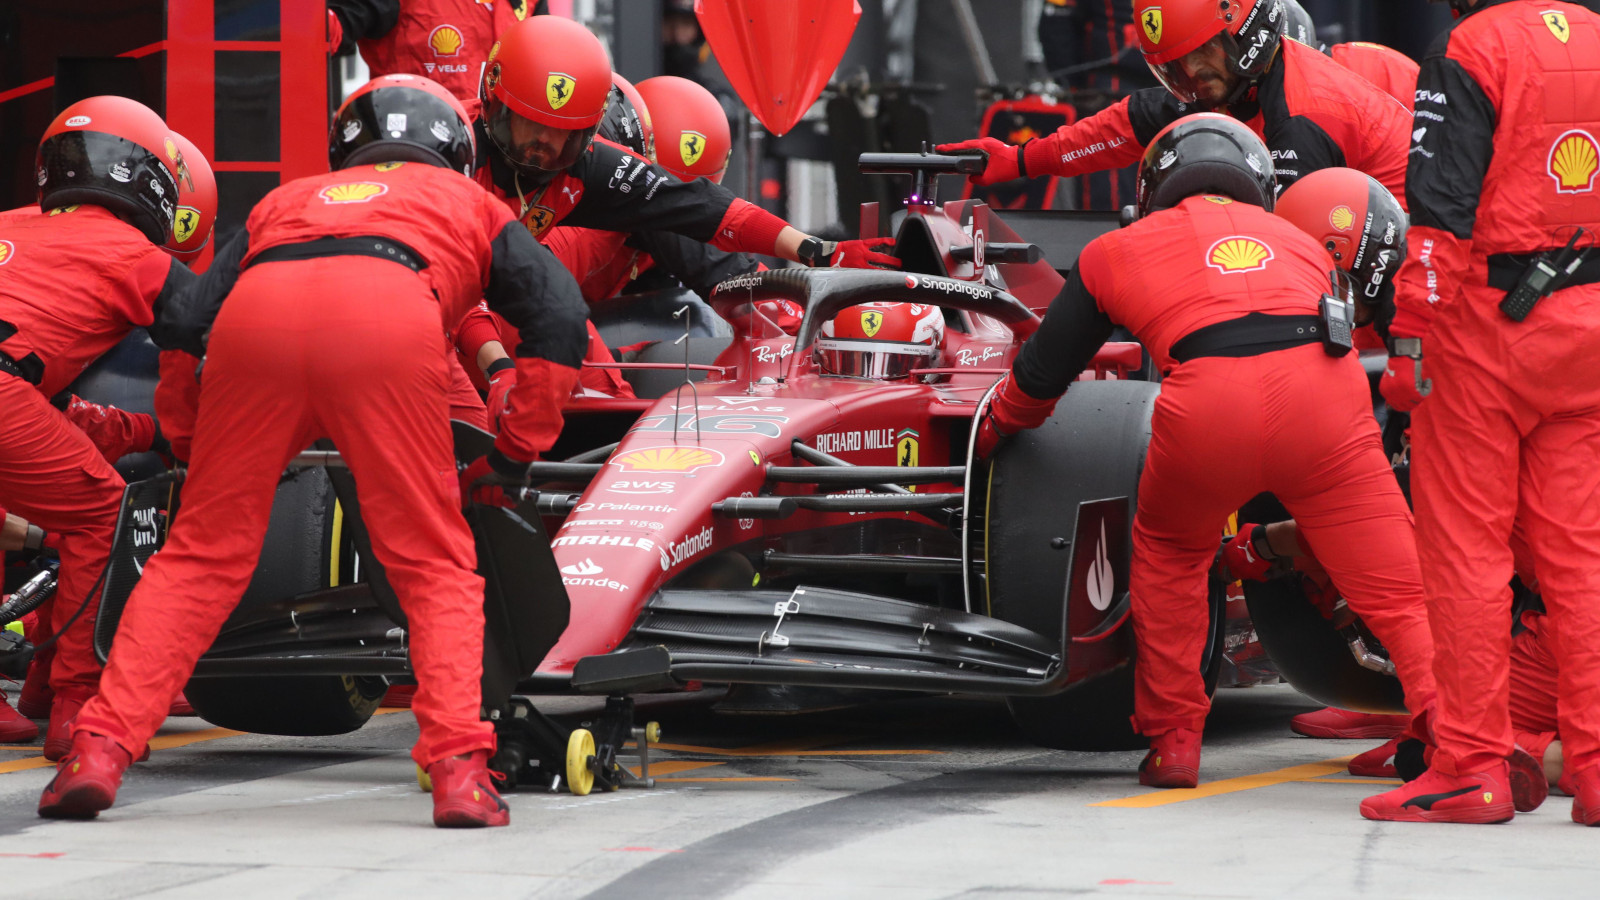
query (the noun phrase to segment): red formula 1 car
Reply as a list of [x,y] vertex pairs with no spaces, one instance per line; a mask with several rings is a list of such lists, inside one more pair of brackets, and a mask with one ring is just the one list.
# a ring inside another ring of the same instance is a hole
[[[1082,749],[1130,747],[1132,641],[1127,586],[1130,523],[1158,384],[1137,378],[1145,359],[1137,343],[1109,343],[1044,427],[1011,439],[988,464],[970,459],[975,417],[1063,279],[1038,249],[977,201],[934,203],[931,177],[982,163],[952,156],[864,155],[863,171],[912,174],[915,199],[894,238],[905,271],[784,269],[731,278],[713,292],[714,328],[685,301],[664,326],[652,361],[623,364],[642,399],[575,398],[555,459],[533,465],[537,487],[516,512],[480,507],[469,510],[486,582],[485,707],[501,735],[495,766],[520,783],[616,786],[627,777],[615,756],[630,737],[646,747],[654,733],[633,727],[631,695],[714,684],[978,694],[1004,698],[1023,732],[1045,746]],[[408,679],[405,620],[366,542],[351,481],[330,445],[306,452],[285,475],[256,580],[186,690],[198,712],[218,725],[274,733],[335,733],[361,727],[390,681]],[[817,366],[816,341],[824,323],[859,303],[898,301],[941,309],[946,329],[938,360],[913,371],[834,376]],[[130,484],[97,630],[101,650],[109,647],[124,600],[181,501],[172,475]],[[1213,588],[1213,640],[1203,665],[1209,680],[1250,681],[1240,661],[1257,648],[1219,581]],[[1062,258],[1116,222],[1098,214],[1035,213],[1024,223]],[[606,712],[588,729],[562,729],[517,693],[577,692],[609,696]],[[805,309],[793,335],[777,326],[770,309],[780,299]],[[460,457],[480,454],[489,436],[458,425]],[[867,209],[862,233],[879,233],[874,210]]]

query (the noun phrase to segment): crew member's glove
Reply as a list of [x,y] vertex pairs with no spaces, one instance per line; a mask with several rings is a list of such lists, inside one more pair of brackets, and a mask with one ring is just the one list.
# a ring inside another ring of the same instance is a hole
[[499,435],[501,417],[509,411],[508,396],[518,383],[518,377],[514,362],[510,358],[498,360],[490,366],[488,381],[489,385],[486,402],[490,431]]
[[478,458],[461,471],[459,478],[463,506],[474,503],[512,508],[516,507],[520,501],[516,491],[507,492],[507,488],[525,488],[529,483],[526,472],[527,463],[522,463],[512,460],[495,450],[491,450],[489,454]]
[[1037,427],[1050,417],[1060,397],[1042,399],[1033,397],[1017,386],[1009,373],[1002,381],[985,413],[984,421],[980,425],[974,449],[976,458],[986,459],[1004,439],[1020,431]]
[[[29,523],[25,535],[22,550],[22,554],[25,559],[31,560],[47,552],[55,553],[59,551],[59,534],[46,531],[36,524]],[[4,519],[4,514],[0,512],[0,519]]]
[[954,143],[936,145],[935,150],[942,154],[951,154],[966,151],[982,151],[987,154],[987,164],[984,172],[979,175],[968,176],[971,183],[978,186],[984,186],[1014,180],[1025,176],[1025,163],[1023,155],[1026,142],[1022,145],[1011,145],[991,136]]
[[1238,580],[1265,581],[1272,568],[1276,556],[1269,556],[1270,550],[1267,546],[1265,526],[1254,524],[1241,524],[1237,534],[1233,536],[1223,548],[1222,553],[1223,564],[1232,578]]
[[1432,390],[1432,380],[1423,377],[1422,353],[1419,338],[1395,338],[1392,343],[1392,349],[1379,385],[1382,396],[1392,409],[1403,412],[1413,411]]
[[897,269],[901,268],[901,261],[886,251],[893,248],[893,243],[885,240],[875,240],[859,239],[836,243],[829,251],[828,266],[848,268],[878,268]]

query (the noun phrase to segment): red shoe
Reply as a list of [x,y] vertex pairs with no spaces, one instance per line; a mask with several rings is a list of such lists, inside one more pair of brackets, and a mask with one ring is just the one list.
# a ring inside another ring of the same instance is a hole
[[4,692],[0,692],[0,743],[27,743],[32,741],[38,736],[38,728],[34,723],[13,709],[6,701]]
[[1400,739],[1392,738],[1388,742],[1354,757],[1348,764],[1347,769],[1351,775],[1369,777],[1400,777],[1395,765],[1395,757]]
[[37,813],[44,818],[89,819],[113,805],[125,771],[132,762],[129,754],[109,738],[96,734],[82,733],[76,736],[65,759],[59,764],[56,776],[43,792]]
[[73,742],[72,728],[75,718],[85,701],[61,698],[57,698],[52,705],[42,754],[48,761],[60,761],[69,753]]
[[197,715],[193,706],[189,703],[184,695],[180,692],[170,705],[168,715],[170,717],[192,717]]
[[427,773],[432,782],[432,795],[434,803],[433,823],[440,828],[470,828],[509,825],[509,808],[493,786],[494,776],[486,767],[489,751],[479,750],[465,756],[450,757],[428,766]]
[[1548,796],[1549,784],[1541,762],[1520,747],[1514,747],[1512,754],[1507,758],[1509,769],[1509,782],[1516,812],[1529,812],[1538,808]]
[[17,703],[17,711],[29,719],[47,719],[50,715],[55,693],[49,684],[50,662],[55,648],[51,647],[37,655],[30,666]]
[[1565,779],[1571,784],[1574,798],[1571,815],[1573,821],[1588,826],[1600,825],[1600,766],[1591,766],[1586,769]]
[[412,708],[414,696],[417,690],[417,685],[392,685],[387,690],[380,706],[394,708]]
[[1361,815],[1370,820],[1488,824],[1510,821],[1515,813],[1509,779],[1509,766],[1501,761],[1480,772],[1462,776],[1450,776],[1431,769],[1415,780],[1401,787],[1366,799],[1360,806]]
[[1156,736],[1151,741],[1151,749],[1139,766],[1140,783],[1147,786],[1175,788],[1193,788],[1197,786],[1201,746],[1201,734],[1194,730],[1178,728]]
[[1385,740],[1399,736],[1404,730],[1409,717],[1404,715],[1387,715],[1362,713],[1328,707],[1321,710],[1297,715],[1291,719],[1291,731],[1308,737],[1330,739],[1380,739]]

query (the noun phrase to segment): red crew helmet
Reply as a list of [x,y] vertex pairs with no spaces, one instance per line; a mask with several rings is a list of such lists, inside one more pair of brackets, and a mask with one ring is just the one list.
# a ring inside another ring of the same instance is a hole
[[476,149],[470,117],[459,100],[444,87],[425,77],[407,74],[390,74],[371,80],[348,96],[336,114],[329,136],[329,158],[332,169],[394,161],[411,161],[453,169],[471,177],[476,157]]
[[172,132],[164,149],[169,159],[175,162],[178,172],[178,203],[172,231],[164,248],[183,263],[194,263],[212,237],[218,206],[217,187],[213,171],[208,161],[195,145],[182,135]]
[[715,97],[705,88],[690,80],[674,76],[657,76],[641,82],[637,88],[650,108],[658,137],[658,164],[684,182],[703,176],[719,184],[725,175],[731,150],[731,137],[726,113]]
[[612,84],[612,70],[601,42],[581,24],[556,16],[533,16],[506,29],[488,55],[480,88],[482,115],[490,140],[518,174],[542,183],[573,164],[589,145],[605,113]]
[[611,96],[598,133],[601,137],[628,148],[654,162],[656,155],[652,118],[647,104],[633,84],[618,73],[613,72],[611,76],[613,84]]
[[161,117],[139,102],[120,96],[96,96],[71,104],[52,121],[39,145],[36,161],[40,207],[46,209],[79,204],[100,205],[126,218],[153,243],[164,246],[172,230],[178,198],[177,167],[164,151],[169,131]]
[[1283,34],[1286,14],[1281,0],[1136,0],[1134,7],[1142,51],[1151,70],[1174,95],[1187,102],[1203,102],[1200,73],[1194,66],[1195,60],[1184,58],[1215,38],[1224,52],[1228,70],[1242,79],[1229,96],[1215,102],[1225,105],[1238,99],[1252,83],[1264,73],[1278,49]]
[[821,368],[826,374],[871,378],[904,378],[917,369],[937,365],[944,334],[943,312],[936,306],[899,302],[875,302],[845,308],[823,326],[816,353]]
[[1278,199],[1275,211],[1318,240],[1329,252],[1339,269],[1348,275],[1358,297],[1368,306],[1378,307],[1393,296],[1393,277],[1405,255],[1405,238],[1408,227],[1407,215],[1396,199],[1382,184],[1360,171],[1347,168],[1325,168],[1305,175],[1285,190]]

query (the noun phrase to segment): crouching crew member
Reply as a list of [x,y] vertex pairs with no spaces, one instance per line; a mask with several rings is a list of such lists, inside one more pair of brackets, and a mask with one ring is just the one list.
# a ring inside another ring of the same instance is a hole
[[[1409,511],[1383,453],[1365,375],[1355,355],[1330,356],[1318,303],[1330,287],[1331,259],[1318,241],[1270,211],[1274,201],[1273,167],[1267,149],[1246,126],[1226,116],[1203,113],[1180,120],[1154,138],[1140,168],[1138,223],[1090,242],[1064,288],[1002,382],[980,431],[978,452],[990,450],[1001,436],[1038,426],[1111,332],[1114,322],[1130,329],[1168,373],[1155,409],[1134,522],[1130,588],[1138,656],[1134,726],[1153,741],[1140,770],[1141,784],[1192,788],[1198,781],[1200,738],[1209,705],[1200,667],[1208,632],[1207,575],[1227,516],[1260,492],[1271,491],[1292,511],[1341,592],[1389,649],[1397,665],[1410,710],[1423,711],[1433,702],[1432,656]],[[1152,248],[1157,248],[1164,265],[1150,266]]]
[[1367,799],[1361,810],[1368,819],[1497,823],[1513,817],[1501,787],[1514,736],[1508,707],[1513,523],[1521,523],[1548,614],[1558,675],[1560,731],[1567,771],[1576,785],[1573,820],[1600,826],[1600,605],[1600,396],[1600,250],[1591,250],[1600,231],[1600,69],[1600,17],[1572,3],[1451,1],[1461,19],[1435,41],[1421,65],[1408,182],[1413,225],[1398,288],[1390,360],[1380,387],[1392,407],[1413,412],[1411,482],[1440,692],[1435,732],[1439,747],[1429,772],[1406,787]]
[[[432,777],[436,826],[506,825],[510,816],[484,766],[496,743],[490,725],[479,720],[483,623],[481,578],[474,574],[474,541],[464,519],[449,426],[447,346],[443,335],[481,297],[521,330],[516,365],[522,375],[492,453],[469,466],[461,479],[475,495],[499,493],[503,484],[525,483],[526,466],[555,441],[583,347],[585,307],[569,274],[515,222],[502,203],[469,180],[475,146],[465,110],[447,91],[426,79],[386,75],[354,93],[339,111],[330,140],[333,173],[291,181],[265,197],[193,291],[191,330],[210,333],[181,517],[127,604],[99,695],[79,716],[71,752],[40,801],[41,816],[88,817],[112,805],[125,767],[164,718],[166,699],[183,683],[241,596],[255,568],[280,472],[312,440],[330,436],[354,474],[373,545],[412,624],[411,655],[419,684],[414,706],[421,732],[412,756]],[[453,228],[438,228],[440,210],[452,211]],[[186,622],[182,636],[173,635],[171,621]]]
[[[175,324],[177,299],[194,274],[161,250],[173,231],[182,161],[160,116],[133,100],[108,96],[85,99],[64,109],[46,130],[38,155],[41,211],[6,216],[0,227],[0,410],[0,504],[57,537],[61,561],[58,590],[50,611],[50,631],[60,635],[49,677],[54,694],[44,754],[59,760],[69,747],[71,722],[95,690],[101,670],[92,649],[92,624],[98,601],[97,580],[107,561],[123,482],[87,435],[50,403],[90,363],[117,344],[133,328],[143,326],[163,349],[183,349]],[[160,698],[163,712],[173,692]]]

